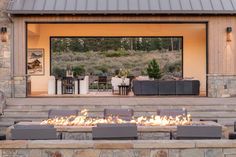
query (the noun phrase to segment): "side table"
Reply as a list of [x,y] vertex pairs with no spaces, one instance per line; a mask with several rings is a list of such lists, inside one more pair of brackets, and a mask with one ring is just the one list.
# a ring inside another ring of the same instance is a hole
[[119,95],[128,95],[129,91],[129,85],[118,85],[119,89]]

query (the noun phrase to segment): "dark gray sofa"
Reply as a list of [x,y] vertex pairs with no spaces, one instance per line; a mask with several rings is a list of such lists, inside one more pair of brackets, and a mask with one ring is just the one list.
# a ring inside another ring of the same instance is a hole
[[134,93],[134,95],[158,95],[199,95],[200,81],[198,80],[133,80],[133,85],[132,89]]

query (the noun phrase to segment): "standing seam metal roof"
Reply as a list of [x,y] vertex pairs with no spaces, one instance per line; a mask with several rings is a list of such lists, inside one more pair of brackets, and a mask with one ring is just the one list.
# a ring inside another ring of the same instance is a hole
[[14,14],[236,14],[236,0],[10,0],[9,4],[7,9],[9,13]]

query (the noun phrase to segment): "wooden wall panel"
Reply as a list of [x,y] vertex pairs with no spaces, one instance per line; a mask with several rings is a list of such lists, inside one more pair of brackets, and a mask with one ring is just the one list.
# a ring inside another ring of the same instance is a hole
[[25,76],[26,72],[25,73],[26,65],[26,59],[25,61],[26,55],[26,51],[25,45],[26,47],[25,40],[26,42],[25,29],[25,22],[23,22],[21,18],[14,20],[14,76],[21,77],[21,76]]

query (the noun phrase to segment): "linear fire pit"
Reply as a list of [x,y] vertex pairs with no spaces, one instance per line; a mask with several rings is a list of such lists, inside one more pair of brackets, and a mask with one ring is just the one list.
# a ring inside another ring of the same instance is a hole
[[[53,125],[56,129],[57,133],[61,139],[66,140],[93,140],[92,131],[97,129],[93,127],[97,127],[99,131],[97,132],[99,136],[103,134],[98,133],[107,131],[107,134],[113,135],[112,127],[109,127],[113,124],[120,126],[129,124],[137,126],[136,131],[135,139],[137,136],[139,140],[169,140],[171,135],[176,132],[178,126],[185,126],[183,125],[190,126],[218,126],[222,128],[222,138],[226,138],[228,134],[227,128],[220,125],[220,124],[213,122],[206,122],[208,121],[201,122],[197,122],[191,121],[190,115],[185,116],[181,115],[175,117],[154,115],[148,116],[133,117],[129,120],[122,119],[118,116],[110,116],[102,118],[96,117],[88,117],[88,110],[85,109],[80,111],[80,112],[77,116],[75,115],[64,117],[60,117],[50,118],[42,122],[38,122],[37,125]],[[35,122],[22,122],[17,125],[36,125]],[[15,126],[13,126],[8,129],[8,138],[11,138],[10,134]],[[120,127],[121,131],[125,133],[126,129],[128,132],[128,128],[125,128]],[[118,132],[117,135],[117,139],[121,139],[122,139],[125,134],[119,134],[120,138],[118,138]],[[111,136],[112,138],[116,136]]]
[[[141,140],[169,140],[170,138],[170,133],[172,132],[176,132],[177,130],[177,126],[139,126],[138,124],[137,128],[138,134],[138,139]],[[62,139],[65,140],[92,140],[92,130],[93,126],[54,126],[56,129],[58,134],[60,134]],[[217,126],[221,126],[220,124],[213,122],[192,122],[192,125],[204,125]],[[228,132],[227,127],[222,126],[222,138],[227,138],[228,134]],[[21,122],[17,124],[25,125],[40,124],[40,122]],[[10,134],[13,127],[14,126],[12,126],[8,128],[7,139],[10,139]]]

